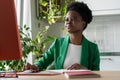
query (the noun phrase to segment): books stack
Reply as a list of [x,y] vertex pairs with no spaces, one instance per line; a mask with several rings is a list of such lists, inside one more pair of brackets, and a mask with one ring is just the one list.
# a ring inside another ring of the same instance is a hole
[[95,73],[91,71],[77,71],[73,72],[65,72],[64,74],[66,78],[100,78],[100,75]]

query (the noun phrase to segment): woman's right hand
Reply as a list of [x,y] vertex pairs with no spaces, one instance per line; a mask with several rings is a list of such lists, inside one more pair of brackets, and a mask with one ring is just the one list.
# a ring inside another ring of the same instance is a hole
[[87,69],[87,68],[77,63],[74,64],[67,68],[67,70],[76,70],[83,69]]
[[27,64],[23,66],[23,71],[27,70],[31,70],[33,72],[39,72],[39,67],[36,65],[32,65],[29,63],[27,63]]

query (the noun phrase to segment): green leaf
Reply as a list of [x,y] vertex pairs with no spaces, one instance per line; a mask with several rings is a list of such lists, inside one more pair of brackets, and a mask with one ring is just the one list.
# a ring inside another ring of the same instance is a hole
[[42,0],[41,5],[45,7],[46,6],[48,5],[47,1],[43,1]]

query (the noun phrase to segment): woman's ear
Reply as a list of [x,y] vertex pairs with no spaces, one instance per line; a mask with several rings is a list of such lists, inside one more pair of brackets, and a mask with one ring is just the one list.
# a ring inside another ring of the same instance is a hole
[[84,21],[82,21],[82,24],[83,30],[86,25],[86,22]]

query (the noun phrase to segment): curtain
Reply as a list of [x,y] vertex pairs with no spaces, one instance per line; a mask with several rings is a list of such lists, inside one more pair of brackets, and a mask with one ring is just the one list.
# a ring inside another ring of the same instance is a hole
[[[27,25],[31,30],[31,0],[14,0],[15,2],[16,10],[17,16],[18,26],[20,27],[24,27],[22,26]],[[33,61],[33,57],[31,52],[28,56],[28,58],[27,62],[31,63],[32,65]]]
[[31,0],[14,0],[15,2],[16,10],[18,22],[19,27],[20,26],[22,26],[26,24],[27,26],[31,28]]

